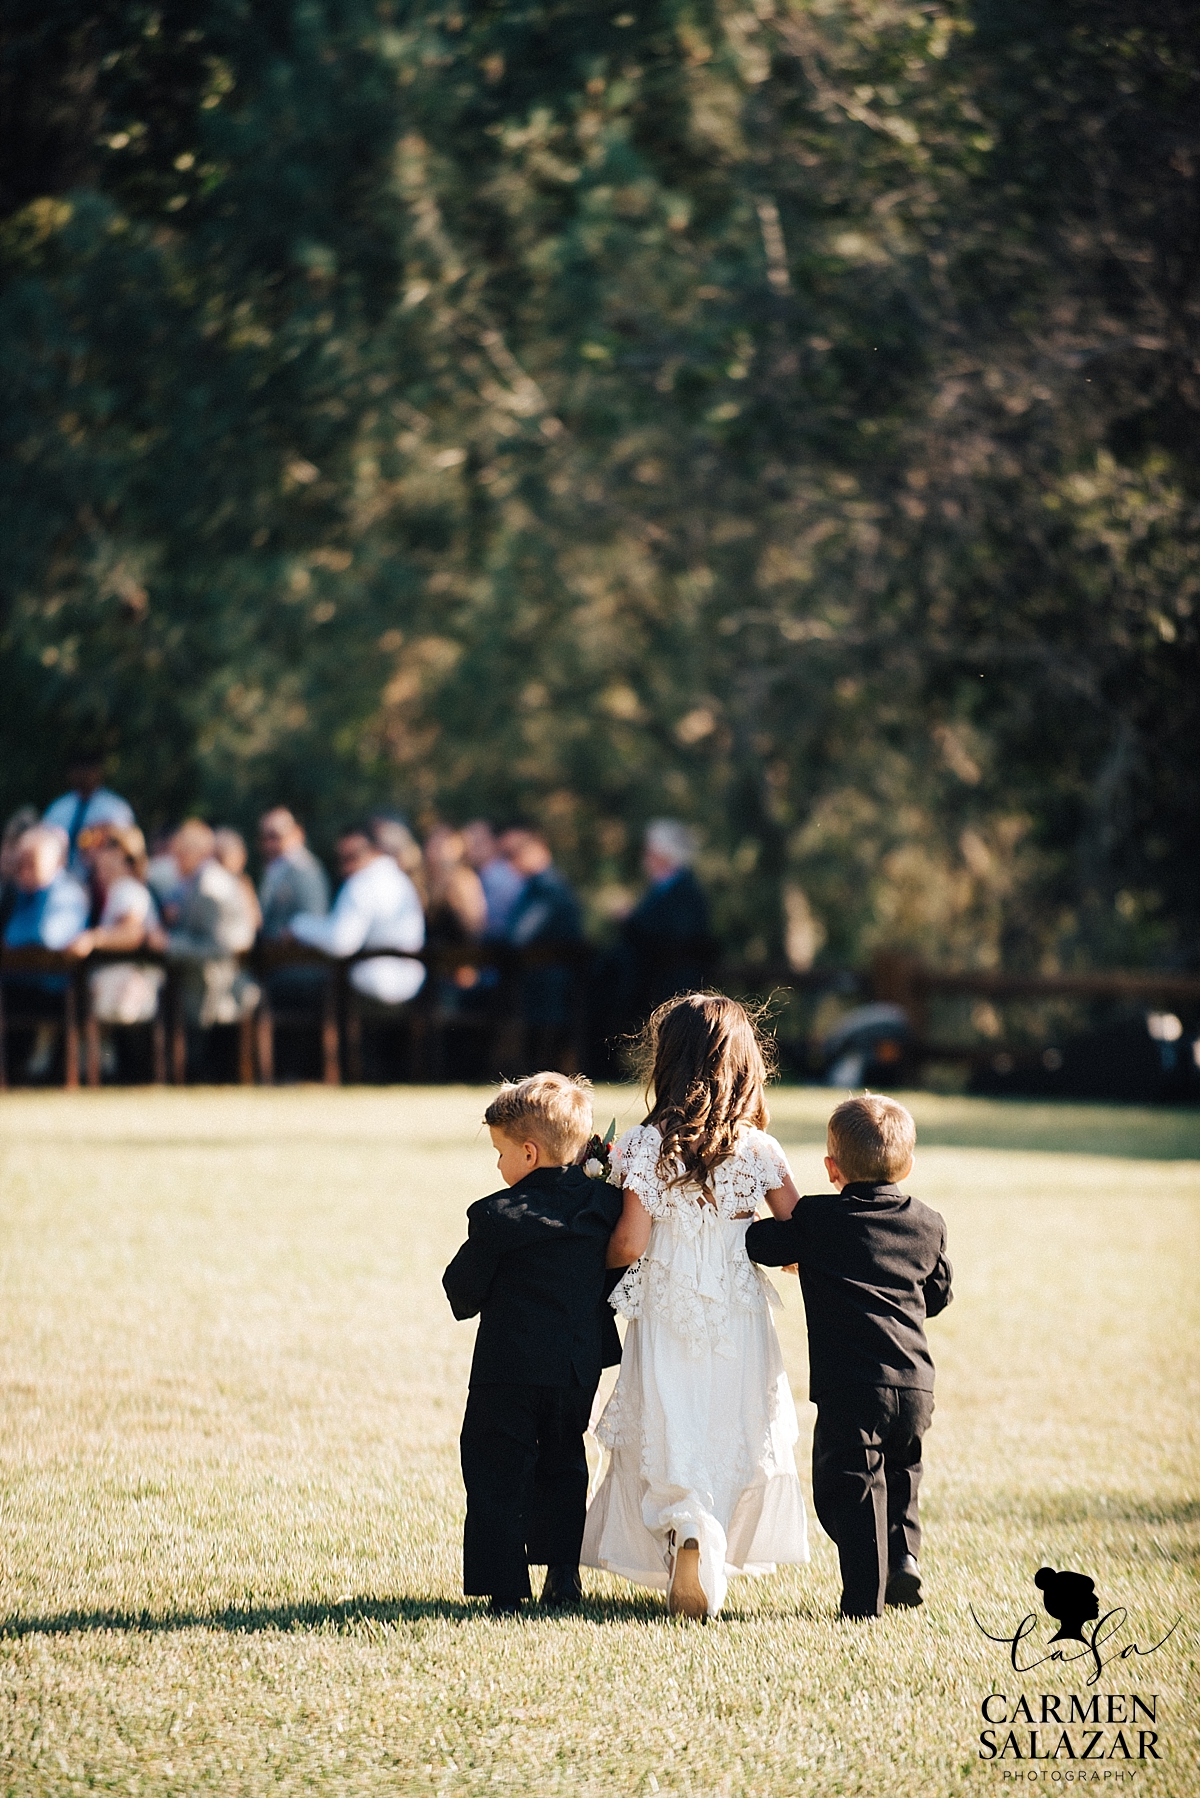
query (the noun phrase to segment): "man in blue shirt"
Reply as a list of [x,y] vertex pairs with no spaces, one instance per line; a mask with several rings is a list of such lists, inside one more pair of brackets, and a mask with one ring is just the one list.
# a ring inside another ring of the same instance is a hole
[[104,784],[104,762],[102,756],[83,752],[73,757],[67,772],[71,790],[46,808],[42,823],[53,823],[67,835],[67,866],[77,879],[87,879],[85,854],[90,836],[112,822],[123,830],[133,823],[133,806],[118,793],[110,793]]
[[54,801],[44,814],[43,823],[57,827],[65,833],[68,843],[67,862],[71,872],[81,879],[86,877],[85,834],[109,825],[125,828],[135,823],[134,813],[128,802],[103,786],[104,762],[99,755],[81,752],[73,758],[68,774],[71,790]]
[[[6,925],[3,940],[6,947],[63,950],[87,927],[90,900],[84,887],[64,867],[68,841],[63,830],[42,823],[29,828],[17,842],[15,858],[16,903]],[[26,1072],[29,1078],[44,1078],[49,1071],[57,1034],[56,1023],[68,977],[62,974],[8,974],[3,979],[5,994],[13,993],[25,1011],[41,1015]]]

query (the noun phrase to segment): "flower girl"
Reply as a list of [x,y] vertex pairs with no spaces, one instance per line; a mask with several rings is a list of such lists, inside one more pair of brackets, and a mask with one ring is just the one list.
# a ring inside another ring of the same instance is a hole
[[741,1004],[720,995],[691,994],[662,1005],[648,1022],[646,1040],[653,1104],[644,1123],[626,1132],[612,1150],[610,1177],[624,1188],[624,1209],[609,1246],[609,1266],[629,1268],[611,1296],[612,1306],[630,1321],[617,1385],[596,1429],[612,1458],[587,1514],[582,1561],[668,1593],[671,1613],[697,1618],[720,1614],[730,1574],[768,1574],[776,1563],[808,1561],[805,1507],[794,1464],[797,1418],[770,1309],[776,1294],[745,1253],[745,1232],[762,1200],[777,1218],[787,1219],[799,1197],[780,1144],[764,1132],[766,1066],[754,1025]]

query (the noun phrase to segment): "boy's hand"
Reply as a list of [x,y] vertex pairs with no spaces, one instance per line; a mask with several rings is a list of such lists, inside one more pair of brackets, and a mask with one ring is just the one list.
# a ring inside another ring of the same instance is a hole
[[784,1264],[780,1271],[784,1273],[788,1273],[798,1277],[798,1263]]

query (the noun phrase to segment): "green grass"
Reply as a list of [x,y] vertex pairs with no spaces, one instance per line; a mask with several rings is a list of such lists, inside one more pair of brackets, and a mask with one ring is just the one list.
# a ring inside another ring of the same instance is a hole
[[[0,1793],[459,1793],[767,1795],[999,1793],[1014,1786],[976,1756],[985,1693],[1085,1690],[1064,1668],[1017,1677],[971,1623],[970,1604],[996,1629],[1035,1606],[1031,1575],[1044,1560],[1093,1573],[1104,1605],[1129,1607],[1125,1641],[1154,1642],[1178,1614],[1185,1622],[1153,1659],[1111,1662],[1098,1689],[1159,1693],[1161,1764],[1135,1762],[1134,1791],[1198,1794],[1196,1733],[1197,1309],[1200,1119],[1193,1115],[915,1097],[922,1142],[912,1188],[947,1215],[958,1298],[930,1328],[940,1379],[923,1499],[928,1606],[863,1629],[838,1624],[835,1554],[817,1530],[812,1567],[733,1585],[727,1617],[709,1628],[668,1622],[659,1600],[595,1574],[581,1619],[491,1622],[461,1599],[457,1572],[462,1500],[455,1447],[473,1330],[453,1322],[438,1285],[470,1200],[494,1186],[478,1091],[13,1094],[0,1102],[0,1376],[3,1380],[0,1549]],[[804,1189],[818,1188],[826,1094],[778,1091],[774,1119]],[[806,1392],[803,1314],[792,1282],[780,1329],[797,1398]],[[637,1115],[629,1090],[598,1095],[597,1114]],[[812,1408],[801,1403],[803,1481]]]

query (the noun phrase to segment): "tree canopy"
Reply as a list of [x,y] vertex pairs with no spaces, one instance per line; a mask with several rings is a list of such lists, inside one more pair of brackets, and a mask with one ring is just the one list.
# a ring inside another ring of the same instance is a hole
[[272,799],[289,801],[322,838],[349,809],[391,802],[417,818],[536,815],[598,913],[634,873],[639,824],[665,811],[696,822],[723,932],[746,952],[857,958],[882,943],[987,965],[1196,959],[1200,564],[1200,54],[1192,10],[1173,0],[994,0],[917,6],[886,0],[634,0],[614,14],[580,0],[366,5],[365,0],[10,0],[3,22],[0,343],[5,391],[2,770],[5,806],[57,791],[67,742],[85,736],[112,752],[114,779],[152,826],[193,809],[243,823]]

